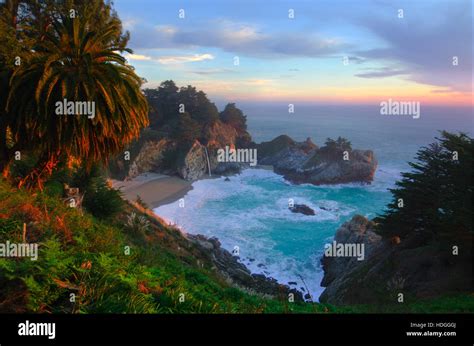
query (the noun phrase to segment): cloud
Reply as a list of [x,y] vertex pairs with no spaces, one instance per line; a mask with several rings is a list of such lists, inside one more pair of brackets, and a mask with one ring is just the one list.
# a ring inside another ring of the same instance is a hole
[[198,47],[207,47],[218,48],[231,53],[256,57],[277,58],[298,56],[303,57],[321,57],[330,55],[351,47],[337,38],[327,38],[311,33],[288,32],[264,33],[255,25],[236,23],[225,20],[218,20],[189,30],[184,27],[166,26],[159,26],[151,28],[137,28],[133,33],[131,42],[134,49],[190,49]]
[[274,80],[270,79],[250,79],[246,81],[243,83],[249,85],[254,86],[263,86],[272,85],[274,82]]
[[354,56],[349,56],[348,58],[349,62],[351,62],[357,64],[361,64],[365,62],[367,60],[365,59],[360,57]]
[[[198,54],[182,56],[162,56],[157,58],[146,55],[125,53],[124,56],[127,60],[140,61],[151,61],[163,64],[179,64],[191,62],[195,62],[214,59],[214,56],[210,54]],[[201,73],[205,75],[205,72]]]
[[442,94],[451,93],[454,91],[450,89],[433,89],[435,90],[431,90],[430,92],[436,94]]
[[144,61],[151,60],[152,60],[152,58],[148,56],[137,54],[127,54],[129,53],[125,54],[125,58],[128,60]]
[[407,71],[402,70],[398,69],[394,69],[387,67],[382,67],[384,68],[372,69],[370,71],[357,74],[355,76],[362,78],[382,78],[394,76],[407,74]]
[[220,68],[216,68],[214,69],[210,69],[196,70],[190,71],[188,72],[200,75],[212,75],[224,73],[236,73],[236,71],[231,69]]
[[156,59],[159,63],[164,64],[176,64],[192,62],[197,62],[206,60],[210,60],[214,59],[214,56],[210,54],[193,54],[195,55],[181,56],[164,56],[157,59]]
[[[423,9],[413,10],[406,6],[404,19],[399,19],[395,16],[388,18],[384,16],[372,16],[366,18],[360,23],[385,42],[386,47],[357,52],[359,55],[367,59],[398,65],[408,74],[407,78],[418,83],[440,87],[445,90],[464,92],[472,92],[472,8],[468,1],[453,1],[453,2],[432,4],[423,13]],[[453,65],[454,56],[458,57],[459,62],[457,66]]]

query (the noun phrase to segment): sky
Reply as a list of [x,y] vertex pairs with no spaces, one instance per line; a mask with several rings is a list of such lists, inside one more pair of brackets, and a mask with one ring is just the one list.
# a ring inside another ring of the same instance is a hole
[[473,6],[471,0],[409,0],[405,1],[389,0],[140,0],[114,0],[114,6],[131,38],[129,44],[134,54],[125,54],[129,62],[147,82],[143,87],[155,87],[165,80],[172,79],[180,86],[192,85],[205,92],[213,101],[228,102],[252,101],[366,104],[379,103],[384,100],[417,101],[427,104],[446,105],[472,105],[473,75],[473,41],[472,30]]

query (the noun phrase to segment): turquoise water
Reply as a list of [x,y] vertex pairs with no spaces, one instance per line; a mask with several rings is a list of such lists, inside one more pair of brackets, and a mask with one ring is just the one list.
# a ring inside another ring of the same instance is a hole
[[[347,184],[335,186],[294,185],[287,182],[280,176],[270,171],[261,169],[250,169],[230,178],[230,183],[221,178],[200,180],[194,183],[193,188],[184,198],[184,209],[176,202],[155,209],[156,213],[187,232],[217,237],[225,248],[232,251],[237,245],[241,261],[253,271],[271,276],[283,283],[296,282],[292,287],[308,289],[316,301],[323,289],[319,286],[322,276],[320,261],[325,244],[331,241],[337,228],[355,214],[361,214],[371,218],[382,212],[391,198],[388,188],[393,187],[401,172],[408,169],[407,161],[412,160],[419,147],[432,142],[439,129],[472,131],[472,116],[468,110],[451,110],[450,117],[446,119],[446,109],[425,110],[420,119],[398,118],[383,118],[371,108],[363,107],[352,109],[351,117],[347,115],[349,111],[344,108],[335,109],[327,108],[306,109],[304,115],[293,116],[290,120],[286,114],[274,106],[269,109],[242,107],[248,116],[249,130],[257,141],[268,140],[285,132],[299,141],[311,136],[318,145],[327,137],[344,136],[350,139],[356,148],[373,149],[380,163],[372,185]],[[290,212],[287,204],[290,198],[296,203],[304,203],[316,211],[316,216],[307,216]]]

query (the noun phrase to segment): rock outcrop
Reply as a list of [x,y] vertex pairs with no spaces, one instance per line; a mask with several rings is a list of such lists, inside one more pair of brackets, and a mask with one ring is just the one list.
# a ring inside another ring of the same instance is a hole
[[370,183],[372,179],[377,166],[377,162],[372,151],[368,150],[348,150],[346,159],[342,154],[328,156],[325,147],[320,148],[312,142],[310,138],[302,142],[297,142],[284,134],[271,141],[258,144],[252,143],[250,135],[246,132],[240,133],[233,127],[218,121],[205,130],[206,143],[196,140],[190,145],[186,147],[178,143],[176,139],[169,138],[156,134],[150,140],[150,134],[140,139],[135,145],[132,156],[129,161],[118,159],[111,171],[111,176],[117,179],[132,178],[142,173],[151,172],[173,175],[178,175],[184,179],[193,181],[201,178],[209,174],[209,166],[212,174],[219,175],[226,175],[238,173],[244,168],[249,167],[249,163],[227,162],[218,162],[218,150],[228,147],[232,149],[257,149],[257,164],[262,165],[268,165],[273,166],[274,171],[293,183],[330,184],[357,182]]
[[309,138],[303,142],[297,142],[286,136],[280,136],[269,142],[264,142],[257,145],[259,164],[266,165],[271,165],[276,173],[281,174],[288,180],[294,183],[309,183],[314,185],[348,183],[354,182],[369,183],[373,180],[374,173],[377,167],[377,162],[373,153],[371,150],[347,150],[347,153],[341,153],[337,155],[329,156],[322,148],[318,148]]
[[133,161],[129,168],[127,176],[129,178],[133,178],[143,173],[150,172],[163,171],[163,164],[164,154],[167,150],[171,150],[175,148],[175,143],[172,142],[166,139],[162,139],[158,141],[148,141],[144,143],[140,150],[138,154]]
[[326,288],[320,297],[320,302],[338,305],[366,304],[397,303],[399,293],[403,293],[405,301],[414,299],[435,297],[444,294],[453,294],[472,290],[472,283],[470,277],[472,270],[472,262],[467,252],[464,256],[453,256],[451,248],[421,240],[415,232],[409,237],[395,242],[381,237],[375,233],[376,224],[362,216],[356,215],[349,221],[342,225],[336,233],[335,238],[336,243],[347,244],[359,243],[365,245],[365,253],[364,260],[359,261],[355,258],[339,257],[323,257],[322,262],[324,273],[321,285]]
[[183,162],[178,165],[178,173],[183,179],[193,181],[201,178],[210,174],[213,175],[223,175],[239,173],[243,167],[249,165],[233,162],[217,162],[217,149],[220,149],[212,146],[205,146],[196,140],[189,151],[187,152]]
[[306,215],[315,215],[315,211],[313,209],[306,205],[302,204],[294,204],[294,206],[293,207],[289,207],[290,211],[291,211],[294,213],[300,213]]
[[374,251],[381,243],[381,237],[374,232],[374,228],[375,224],[364,217],[360,215],[356,215],[349,221],[343,224],[338,230],[335,235],[334,240],[337,244],[364,244],[364,261],[360,261],[355,257],[329,257],[323,256],[321,262],[324,272],[324,276],[320,286],[327,287],[319,299],[333,301],[338,298],[333,295],[340,294],[339,290],[350,276],[351,273],[360,266],[373,255]]
[[179,175],[184,179],[193,181],[198,179],[202,177],[208,170],[208,165],[207,158],[206,149],[200,142],[196,140],[185,156],[183,164],[178,168]]
[[217,150],[227,147],[234,148],[238,145],[244,146],[250,144],[250,136],[247,132],[241,133],[231,126],[218,121],[206,129],[206,144],[196,140],[188,147],[179,144],[176,139],[166,137],[150,131],[143,135],[138,142],[134,143],[133,150],[129,150],[130,159],[119,157],[113,163],[110,174],[115,179],[131,179],[143,173],[150,172],[172,175],[177,175],[187,180],[197,180],[209,174],[209,165],[212,174],[223,175],[239,173],[243,167],[249,165],[233,162],[217,162]]
[[233,285],[244,289],[252,293],[255,293],[274,298],[288,299],[290,293],[292,293],[295,301],[304,301],[302,294],[298,290],[279,283],[274,279],[261,274],[252,274],[246,266],[238,261],[238,257],[233,255],[229,252],[221,247],[220,241],[216,238],[208,238],[202,235],[195,235],[187,234],[187,238],[201,248],[204,252],[208,254],[210,260],[219,272],[223,276]]

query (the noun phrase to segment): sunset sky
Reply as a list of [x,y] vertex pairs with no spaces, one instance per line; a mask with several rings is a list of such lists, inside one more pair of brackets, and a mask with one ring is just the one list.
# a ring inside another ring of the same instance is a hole
[[[126,57],[141,76],[147,79],[146,87],[154,87],[164,80],[173,79],[179,86],[190,84],[205,91],[213,101],[263,101],[341,103],[377,103],[388,98],[419,101],[430,104],[472,105],[472,45],[472,22],[473,12],[471,0],[430,1],[334,0],[295,1],[233,0],[179,0],[114,0],[115,7],[125,27],[131,34],[130,46],[135,53]],[[179,18],[179,9],[184,9],[185,19]],[[294,19],[289,18],[289,9],[294,9]],[[239,66],[234,65],[234,57],[239,57]],[[452,65],[455,55],[459,65]],[[403,10],[403,18],[399,18],[399,10]],[[349,64],[344,64],[345,56]]]

